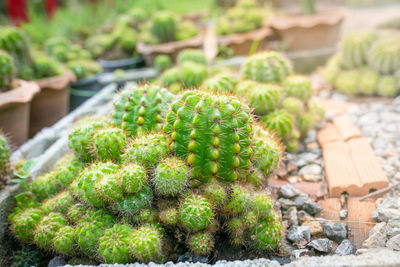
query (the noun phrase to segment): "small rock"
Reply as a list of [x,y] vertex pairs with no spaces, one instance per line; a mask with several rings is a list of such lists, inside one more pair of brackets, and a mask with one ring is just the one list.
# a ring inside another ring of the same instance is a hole
[[317,182],[321,180],[322,180],[322,176],[320,175],[308,174],[306,174],[302,176],[304,181],[311,182]]
[[352,244],[350,240],[346,239],[344,239],[335,250],[334,253],[334,254],[342,256],[353,254],[355,254],[356,250],[356,247]]
[[299,224],[298,218],[297,215],[297,211],[296,207],[291,207],[287,210],[286,215],[286,217],[288,220],[290,226],[298,226]]
[[340,220],[341,219],[343,220],[347,218],[347,215],[348,213],[346,209],[342,209],[339,213]]
[[306,148],[309,150],[316,150],[320,147],[319,146],[316,142],[314,142],[306,144]]
[[313,217],[306,212],[302,210],[298,212],[297,216],[300,221],[304,223],[304,222],[309,221],[313,221],[314,219]]
[[300,181],[301,181],[301,176],[294,175],[296,176],[289,176],[287,179],[291,184],[296,183]]
[[320,222],[316,221],[305,221],[302,225],[302,226],[306,226],[310,227],[310,231],[311,235],[317,235],[322,233],[323,232],[323,228]]
[[400,234],[395,236],[394,236],[387,241],[386,246],[391,249],[394,250],[399,251],[400,249]]
[[306,166],[307,164],[307,162],[303,159],[299,158],[301,159],[298,159],[295,163],[297,166],[298,167],[300,168]]
[[290,228],[287,234],[288,241],[289,240],[296,244],[308,243],[308,241],[310,241],[311,236],[310,232],[310,228],[307,226],[294,226]]
[[307,246],[316,250],[319,252],[325,253],[329,253],[332,249],[333,245],[333,242],[330,240],[326,238],[319,238],[321,239],[316,239],[310,242]]
[[55,257],[49,261],[48,266],[49,267],[57,267],[66,265],[67,263],[64,259],[64,258],[60,256],[57,256]]
[[304,175],[321,175],[322,171],[322,167],[316,164],[311,164],[306,166],[305,166],[300,169],[299,174],[303,176],[304,178]]
[[283,198],[279,198],[277,202],[279,202],[280,206],[282,210],[287,210],[291,207],[295,207],[296,206],[294,202],[295,201],[293,201],[289,199]]
[[392,237],[400,234],[400,220],[389,220],[386,227],[387,231],[387,236],[389,239],[392,238]]
[[295,162],[293,161],[289,161],[286,166],[287,172],[289,173],[295,171],[297,171],[298,168]]
[[323,210],[323,208],[321,206],[314,202],[310,201],[305,201],[304,206],[303,204],[303,209],[311,215],[314,216]]
[[179,256],[177,262],[189,262],[193,263],[198,262],[203,263],[207,263],[208,261],[207,257],[203,256],[198,256],[193,254],[189,252],[187,252],[184,254]]
[[386,222],[382,222],[377,224],[371,229],[369,233],[369,237],[362,243],[362,247],[365,248],[373,248],[384,247],[386,243],[387,239],[386,232]]
[[300,195],[301,192],[296,188],[290,184],[287,184],[279,188],[278,193],[279,196],[285,198],[292,198],[297,196]]
[[297,156],[302,159],[303,159],[308,163],[312,163],[319,158],[319,155],[314,153],[306,152],[302,153],[301,153]]
[[380,222],[387,222],[391,219],[396,220],[400,220],[400,210],[397,208],[390,208],[378,207],[372,214],[371,216]]
[[295,204],[297,209],[302,209],[304,204],[307,200],[308,199],[308,195],[306,194],[302,194],[300,195],[295,197],[293,200]]
[[291,244],[285,239],[282,239],[278,246],[278,255],[280,255],[286,257],[290,257],[292,253],[293,250],[295,250],[295,247]]
[[334,222],[323,222],[322,224],[324,233],[328,238],[334,241],[339,244],[340,243],[347,237],[347,231],[346,226],[344,223]]
[[298,249],[293,251],[291,256],[291,260],[295,260],[301,257],[306,256],[315,256],[315,253],[314,252],[307,249]]

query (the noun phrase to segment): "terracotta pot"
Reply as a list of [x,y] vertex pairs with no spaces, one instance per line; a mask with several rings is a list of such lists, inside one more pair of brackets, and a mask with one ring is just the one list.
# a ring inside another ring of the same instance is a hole
[[174,61],[179,53],[181,51],[188,48],[201,48],[203,44],[204,36],[204,30],[201,30],[199,34],[193,38],[181,41],[176,42],[172,42],[155,45],[151,45],[140,42],[137,45],[137,52],[142,55],[147,65],[152,65],[154,60],[157,55],[163,54],[167,54],[171,56]]
[[273,32],[267,27],[263,27],[265,28],[258,29],[250,32],[244,33],[233,34],[220,36],[218,38],[218,45],[224,45],[229,48],[233,49],[235,55],[243,55],[245,56],[249,54],[254,43],[258,41],[257,49],[253,52],[262,51],[271,47],[268,46],[273,39]]
[[332,9],[321,10],[317,14],[309,15],[304,15],[296,13],[289,13],[286,17],[278,16],[274,16],[270,22],[271,27],[276,33],[279,39],[281,40],[288,51],[297,51],[317,49],[333,47],[335,46],[339,38],[342,23],[348,14],[347,10],[342,8],[330,8]]
[[49,78],[37,80],[35,81],[41,89],[40,93],[35,96],[31,103],[30,124],[29,136],[31,137],[41,130],[42,128],[50,126],[69,113],[69,84],[77,80],[75,76],[72,72],[68,71],[65,74]]
[[23,144],[28,138],[29,131],[30,113],[31,102],[34,96],[40,92],[40,87],[34,82],[30,82],[18,80],[19,87],[9,91],[0,94],[0,128],[9,138],[11,145],[16,148]]

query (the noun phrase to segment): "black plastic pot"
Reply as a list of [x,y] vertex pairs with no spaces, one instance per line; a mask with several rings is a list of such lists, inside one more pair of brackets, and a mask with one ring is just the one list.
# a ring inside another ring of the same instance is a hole
[[97,75],[81,79],[76,82],[70,84],[70,102],[69,106],[71,111],[78,107],[79,106],[84,102],[99,92],[102,88],[100,83],[98,82]]
[[117,60],[109,60],[99,59],[98,62],[103,68],[105,72],[112,72],[118,69],[126,70],[131,69],[140,68],[145,66],[145,62],[143,58],[140,56],[132,58]]

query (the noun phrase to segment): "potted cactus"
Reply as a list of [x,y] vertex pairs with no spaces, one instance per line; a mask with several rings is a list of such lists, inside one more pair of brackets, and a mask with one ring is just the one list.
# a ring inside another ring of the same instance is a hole
[[342,8],[329,8],[318,10],[315,5],[315,0],[297,0],[303,12],[297,12],[287,13],[283,15],[276,15],[272,17],[270,24],[280,40],[288,51],[300,51],[317,49],[330,48],[334,47],[338,41],[342,22],[343,22],[347,15],[347,11]]
[[150,20],[141,26],[138,36],[137,50],[144,58],[148,65],[152,65],[154,60],[157,55],[164,54],[170,55],[174,61],[177,55],[181,50],[189,48],[200,48],[203,43],[204,35],[201,26],[196,24],[190,20],[186,20],[179,16],[168,11],[159,11],[154,13]]

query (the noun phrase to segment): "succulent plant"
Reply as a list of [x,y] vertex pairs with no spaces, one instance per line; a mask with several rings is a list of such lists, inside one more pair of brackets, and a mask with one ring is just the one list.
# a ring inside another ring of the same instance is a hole
[[76,255],[77,251],[77,245],[75,237],[75,230],[73,227],[66,225],[68,226],[63,226],[58,229],[53,238],[52,243],[53,241],[53,246],[57,253],[59,253],[65,255],[72,256]]
[[50,249],[53,244],[53,239],[57,231],[62,227],[67,225],[67,220],[63,214],[55,212],[51,212],[40,220],[35,230],[34,239],[35,243],[40,247],[44,249]]
[[70,205],[67,211],[67,217],[72,224],[76,224],[80,221],[83,216],[87,214],[87,212],[88,208],[84,205],[81,203],[72,203],[74,204]]
[[129,163],[131,164],[127,164],[119,171],[120,179],[122,182],[122,187],[125,192],[129,194],[134,194],[142,190],[147,183],[148,180],[146,171],[143,167],[139,165],[134,163]]
[[397,95],[400,91],[400,87],[394,77],[390,75],[383,75],[379,80],[377,84],[377,91],[378,95],[386,97],[393,97]]
[[157,56],[156,57],[154,61],[154,65],[159,71],[163,71],[168,68],[172,65],[172,60],[170,56],[166,54],[162,54]]
[[214,182],[207,184],[202,190],[202,195],[206,198],[212,203],[214,209],[215,208],[221,208],[226,202],[228,197],[224,187],[220,184],[216,182]]
[[282,139],[285,139],[290,133],[293,127],[294,120],[293,116],[288,113],[287,111],[280,109],[276,109],[276,110],[263,117],[262,120],[264,123],[266,128],[272,131],[278,137]]
[[97,158],[104,161],[111,160],[118,161],[121,153],[125,147],[126,143],[126,138],[125,134],[122,129],[116,128],[106,128],[104,129],[100,129],[93,134],[92,141],[92,152],[95,156]]
[[44,45],[46,53],[57,59],[59,61],[63,62],[67,61],[67,53],[71,45],[70,41],[67,38],[63,37],[54,37],[47,40]]
[[198,232],[200,233],[196,233],[191,236],[190,237],[188,241],[188,245],[191,251],[198,255],[205,255],[209,254],[212,250],[214,246],[214,242],[213,238],[211,234],[207,232]]
[[377,37],[374,32],[366,31],[359,31],[361,32],[356,32],[349,35],[344,38],[341,49],[341,59],[346,68],[355,68],[363,66],[367,63],[367,57],[369,48],[372,46]]
[[274,82],[276,83],[284,81],[291,73],[291,67],[286,58],[285,58],[280,54],[276,52],[270,51],[272,52],[259,53],[248,57],[242,67],[242,73],[244,78],[254,80],[260,82]]
[[151,30],[154,35],[162,43],[174,41],[176,37],[177,26],[177,22],[175,16],[171,12],[167,11],[159,11],[154,14],[151,20]]
[[11,267],[25,267],[38,266],[42,258],[42,256],[37,247],[36,247],[32,245],[22,245],[22,248],[19,250],[14,252],[13,255],[13,261]]
[[65,70],[64,66],[56,60],[39,51],[35,51],[32,55],[33,67],[35,73],[34,74],[36,79],[51,77],[63,74]]
[[313,94],[313,88],[312,88],[310,79],[304,76],[297,75],[293,75],[286,78],[283,82],[283,87],[285,92],[287,96],[295,97],[303,101],[308,101]]
[[183,64],[181,63],[189,61],[193,62],[206,65],[207,63],[205,55],[203,51],[199,49],[185,49],[180,52],[177,57],[177,63],[179,64]]
[[181,79],[181,69],[179,66],[175,66],[166,70],[162,73],[160,77],[160,81],[163,86],[170,86],[176,83],[180,83]]
[[122,224],[114,224],[112,228],[107,229],[104,233],[99,239],[99,246],[98,251],[100,255],[106,263],[128,263],[131,261],[130,246],[130,238],[134,230],[130,225]]
[[187,180],[188,176],[188,168],[183,160],[175,158],[166,158],[158,164],[153,177],[152,181],[154,185],[155,190],[159,195],[164,196],[177,196],[185,192],[188,182]]
[[207,79],[203,82],[202,87],[203,88],[210,91],[223,92],[233,92],[237,83],[238,83],[238,79],[235,75],[228,73],[220,73],[212,77]]
[[299,99],[295,97],[288,97],[283,100],[281,105],[283,110],[285,110],[295,117],[299,116],[303,111],[304,110],[304,106],[303,102]]
[[232,193],[231,192],[230,198],[225,207],[227,213],[234,216],[242,213],[248,209],[250,208],[251,200],[251,191],[246,187],[242,185],[236,184],[231,187]]
[[10,171],[10,148],[9,148],[7,140],[4,135],[0,133],[0,179],[6,179],[6,178]]
[[277,247],[278,243],[281,239],[281,224],[277,221],[272,223],[265,220],[261,220],[255,225],[250,235],[250,240],[252,240],[251,244],[255,249],[262,250],[269,250],[273,249]]
[[150,207],[153,200],[153,194],[151,188],[147,186],[137,193],[132,195],[128,195],[123,198],[119,199],[118,202],[114,203],[113,209],[117,212],[123,216],[131,217],[135,216],[142,210]]
[[324,120],[325,116],[325,109],[316,99],[312,98],[308,101],[307,106],[307,108],[308,112],[312,113],[314,118],[314,121],[317,122],[321,122]]
[[203,197],[198,195],[193,194],[185,198],[181,204],[179,208],[179,215],[180,221],[183,227],[189,231],[194,232],[206,229],[211,223],[214,218],[212,207],[209,201]]
[[244,95],[246,99],[249,104],[249,106],[254,107],[254,113],[258,115],[264,115],[273,110],[277,108],[280,102],[282,90],[280,86],[273,84],[263,84],[261,83],[256,85]]
[[345,93],[352,94],[356,94],[358,91],[358,85],[360,77],[360,72],[357,70],[342,70],[338,75],[335,81],[334,85],[337,90]]
[[146,85],[142,87],[136,86],[129,90],[122,91],[114,101],[114,110],[112,115],[115,125],[120,126],[132,136],[143,133],[149,132],[153,130],[160,130],[163,126],[165,114],[168,108],[168,106],[173,100],[174,96],[165,89],[157,86],[150,86]]
[[42,200],[55,195],[62,189],[62,185],[61,184],[57,178],[57,172],[53,171],[37,177],[32,183],[31,185],[31,189],[34,194],[41,200]]
[[198,35],[200,30],[199,29],[193,21],[189,20],[183,20],[179,22],[177,31],[176,36],[176,41],[180,41],[189,39],[194,37]]
[[315,121],[314,120],[314,114],[313,114],[309,112],[304,112],[304,113],[300,115],[297,119],[297,128],[300,132],[301,135],[306,135],[308,131],[312,129],[314,125]]
[[199,86],[207,76],[207,69],[205,65],[198,63],[190,61],[185,61],[180,65],[181,77],[181,83],[187,88],[195,88]]
[[162,238],[159,232],[154,227],[148,226],[142,226],[135,230],[132,234],[130,240],[130,250],[133,256],[137,259],[142,262],[148,263],[149,261],[153,261],[157,262],[163,257],[162,252]]
[[10,215],[9,219],[11,223],[11,229],[15,236],[20,240],[26,243],[31,243],[34,239],[35,230],[40,221],[43,216],[43,212],[37,208],[28,208],[24,210]]
[[99,245],[99,239],[104,233],[107,228],[112,226],[110,225],[106,225],[100,222],[82,222],[76,226],[75,231],[76,240],[78,244],[81,251],[88,257],[95,258],[97,254],[97,250]]
[[70,205],[73,201],[73,198],[69,191],[63,191],[52,197],[48,198],[43,202],[41,207],[43,212],[43,213],[48,214],[51,212],[57,212],[65,214],[68,210],[70,206]]
[[322,69],[321,73],[324,79],[327,83],[334,84],[335,81],[337,77],[341,70],[341,57],[337,54],[335,54],[327,61],[326,66]]
[[203,183],[208,181],[214,177],[221,180],[230,181],[237,180],[239,169],[247,169],[250,165],[250,159],[251,152],[249,135],[252,130],[250,126],[251,119],[249,108],[241,103],[234,97],[220,96],[213,95],[197,91],[191,91],[186,93],[172,105],[170,113],[167,116],[167,122],[164,131],[171,136],[172,141],[171,147],[178,157],[184,158],[191,167],[191,174],[193,179]]
[[178,214],[178,212],[176,208],[168,208],[164,210],[161,210],[159,214],[159,219],[162,224],[169,226],[173,226],[177,225],[179,219]]
[[0,92],[2,91],[6,91],[12,89],[12,84],[14,77],[15,67],[13,59],[7,52],[0,50],[0,65],[2,66],[0,70]]
[[96,62],[96,61],[88,59],[75,59],[77,60],[72,60],[67,63],[67,67],[73,72],[78,79],[82,79],[88,77],[93,76],[103,71],[102,67]]
[[378,81],[380,77],[379,73],[376,72],[369,68],[366,68],[361,70],[359,83],[358,86],[359,93],[363,95],[374,95],[376,92]]
[[368,51],[368,65],[376,71],[382,74],[391,74],[400,68],[400,37],[384,37],[384,38],[377,40]]

